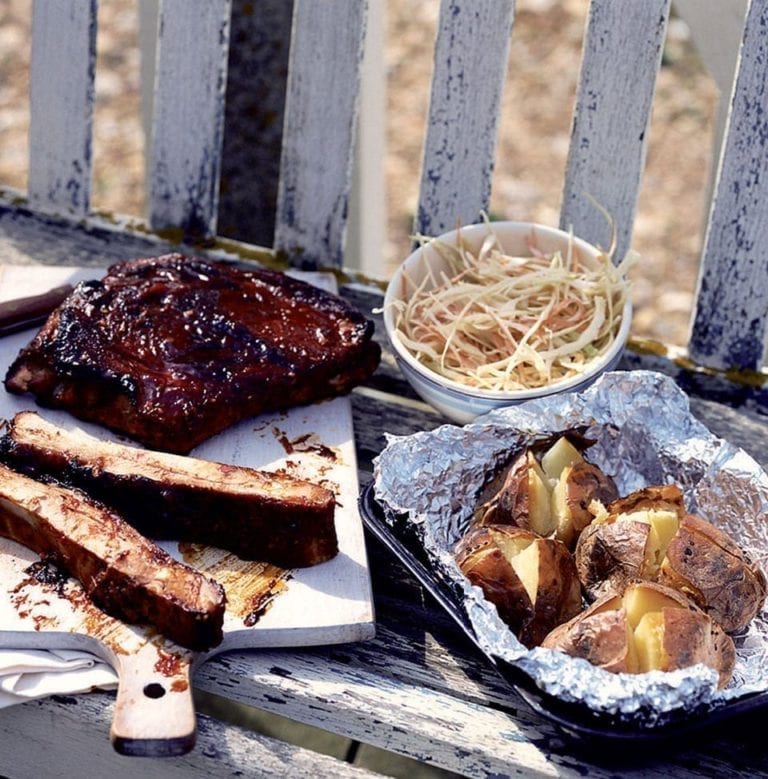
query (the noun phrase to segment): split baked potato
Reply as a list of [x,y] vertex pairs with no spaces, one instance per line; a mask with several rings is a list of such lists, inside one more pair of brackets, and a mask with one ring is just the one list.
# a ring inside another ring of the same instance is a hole
[[656,670],[670,671],[702,663],[718,672],[718,685],[723,688],[731,678],[735,663],[735,649],[733,641],[711,618],[676,590],[651,582],[628,583],[622,594],[607,595],[567,622],[557,627],[544,638],[541,645],[588,661],[594,665],[611,672],[640,673]]
[[495,479],[485,492],[492,495],[483,501],[475,514],[474,523],[478,525],[510,525],[529,530],[543,537],[554,537],[571,549],[581,531],[594,519],[590,507],[595,500],[604,505],[619,497],[613,478],[585,459],[582,452],[583,448],[565,436],[561,436],[538,457],[532,448],[520,454],[503,474]]
[[531,531],[506,525],[489,525],[472,528],[457,544],[454,551],[458,566],[471,583],[481,588],[487,600],[495,604],[500,617],[512,630],[521,642],[528,647],[536,646],[557,625],[575,616],[582,608],[581,589],[572,555],[562,543],[552,538],[544,538]]
[[646,487],[612,503],[598,515],[579,537],[575,552],[576,566],[587,597],[593,599],[621,591],[630,580],[639,579],[656,582],[672,587],[688,597],[715,620],[727,633],[744,629],[762,607],[766,596],[766,579],[761,570],[728,535],[705,520],[687,513],[681,490],[673,485]]

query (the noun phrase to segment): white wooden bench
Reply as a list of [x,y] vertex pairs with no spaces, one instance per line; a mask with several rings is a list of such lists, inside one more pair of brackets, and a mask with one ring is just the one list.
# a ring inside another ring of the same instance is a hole
[[[6,192],[0,204],[0,263],[100,265],[181,245],[191,252],[339,270],[343,294],[369,312],[380,299],[380,289],[342,271],[360,62],[369,3],[364,0],[295,0],[274,247],[257,247],[219,239],[216,234],[221,140],[223,129],[230,0],[186,0],[162,0],[146,222],[95,215],[89,202],[96,0],[35,0],[33,30],[29,193]],[[763,746],[742,730],[727,729],[660,757],[636,754],[620,770],[598,753],[576,751],[553,724],[521,703],[403,569],[374,542],[370,547],[379,633],[372,642],[335,648],[227,654],[201,667],[194,684],[214,699],[271,712],[444,769],[472,776],[548,774],[610,776],[621,770],[635,775],[716,775],[727,765],[737,775],[768,774]],[[690,392],[694,411],[715,430],[768,465],[768,429],[763,421],[762,360],[768,314],[765,272],[768,114],[763,99],[768,71],[768,7],[753,0],[747,15],[744,40],[705,248],[688,361],[629,351],[624,367],[651,366],[671,373]],[[588,240],[608,245],[605,221],[582,193],[589,193],[613,215],[618,229],[617,257],[630,245],[654,89],[670,7],[669,0],[591,0],[560,222]],[[431,234],[474,220],[488,206],[502,84],[514,21],[514,0],[442,0],[416,229]],[[361,768],[230,725],[223,714],[201,717],[199,747],[190,757],[137,763],[114,755],[104,737],[114,696],[101,694],[39,702],[0,712],[0,772],[9,776],[82,774],[124,776],[218,775],[230,770],[245,775],[363,775]],[[370,478],[371,460],[383,446],[383,431],[404,435],[445,421],[415,398],[388,358],[378,372],[352,399],[361,484]]]
[[[368,3],[339,1],[332,5],[296,2],[273,248],[293,263],[341,265],[349,206],[350,176],[355,133],[354,115]],[[608,226],[585,192],[611,212],[618,230],[617,257],[629,248],[647,141],[647,131],[670,6],[668,0],[634,3],[593,1],[591,5],[559,221],[589,240],[608,245]],[[691,358],[708,367],[757,369],[762,363],[766,316],[758,260],[763,238],[760,113],[762,27],[761,4],[754,3],[749,14],[728,127],[704,251],[690,345]],[[155,231],[181,230],[189,239],[215,237],[225,94],[230,2],[218,0],[202,4],[199,14],[184,14],[187,3],[163,2],[148,173],[148,227]],[[514,15],[513,0],[492,0],[477,6],[442,2],[416,229],[431,235],[457,222],[473,222],[488,205],[502,88]],[[90,214],[91,124],[95,54],[94,3],[35,3],[35,28],[32,45],[29,205],[37,210],[80,217]],[[327,24],[330,13],[346,17],[346,25]]]

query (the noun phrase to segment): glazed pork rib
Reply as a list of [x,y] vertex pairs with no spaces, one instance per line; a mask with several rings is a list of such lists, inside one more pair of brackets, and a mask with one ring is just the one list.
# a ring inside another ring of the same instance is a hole
[[47,477],[81,489],[112,508],[149,538],[191,541],[225,548],[244,559],[257,559],[287,568],[310,566],[331,559],[338,551],[334,522],[335,498],[333,492],[319,485],[281,474],[152,451],[96,439],[80,431],[68,431],[49,422],[33,411],[17,413],[0,441],[0,461],[35,478]]
[[206,650],[221,643],[225,601],[224,590],[218,583],[174,559],[158,546],[142,536],[116,514],[101,506],[82,493],[53,484],[44,484],[0,465],[0,534],[29,548],[51,561],[79,581],[94,603],[110,615],[128,623],[150,625],[179,645],[196,650]]
[[380,360],[380,347],[372,340],[373,323],[337,296],[283,274],[266,270],[245,271],[228,264],[174,254],[130,261],[112,266],[102,280],[83,283],[53,312],[32,342],[20,352],[6,374],[5,387],[10,393],[32,393],[41,405],[65,409],[81,419],[96,422],[152,448],[182,454],[238,421],[267,411],[278,411],[345,394],[371,374]]

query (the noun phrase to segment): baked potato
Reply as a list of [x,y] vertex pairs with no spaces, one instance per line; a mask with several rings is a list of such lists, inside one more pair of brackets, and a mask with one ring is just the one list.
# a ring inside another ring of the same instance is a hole
[[746,627],[762,608],[766,597],[766,578],[759,566],[724,532],[710,523],[696,516],[687,514],[683,519],[677,532],[669,542],[657,576],[658,581],[683,592],[712,617],[726,632],[736,632]]
[[604,505],[619,497],[612,478],[584,459],[581,449],[566,436],[561,436],[538,458],[532,449],[526,450],[515,459],[507,471],[493,482],[485,494],[492,491],[492,496],[481,504],[475,515],[475,525],[506,524],[529,530],[545,537],[554,537],[572,549],[581,531],[594,519],[590,507],[595,500]]
[[611,593],[621,592],[629,581],[636,579],[654,580],[670,538],[677,530],[685,511],[682,492],[676,485],[665,485],[645,488],[610,503],[608,509],[602,506],[595,510],[593,522],[581,534],[576,545],[575,554],[577,571],[588,598],[593,600]]
[[531,531],[506,525],[489,525],[471,528],[457,544],[454,551],[458,566],[471,583],[481,588],[487,600],[495,605],[501,618],[524,645],[530,648],[537,645],[557,625],[571,618],[582,609],[581,590],[572,555],[562,543],[554,539],[541,537]]
[[576,567],[587,597],[591,600],[622,591],[629,580],[640,579],[657,582],[672,587],[686,595],[728,632],[740,631],[751,621],[763,605],[766,595],[766,579],[762,572],[728,535],[711,524],[686,512],[681,490],[672,484],[645,488],[614,502],[596,517],[580,536],[575,551]]
[[547,478],[534,454],[531,450],[526,450],[516,458],[504,473],[499,488],[487,503],[482,504],[475,514],[475,525],[510,525],[531,531],[541,536],[548,536],[554,533],[557,525],[551,511],[550,488]]
[[670,671],[702,663],[718,672],[718,686],[725,687],[732,675],[736,658],[733,640],[707,615],[676,590],[651,582],[635,582],[627,585],[623,593],[607,595],[594,603],[583,612],[555,629],[543,639],[541,646],[561,651],[572,656],[582,658],[599,667],[611,672],[640,673],[655,670]]

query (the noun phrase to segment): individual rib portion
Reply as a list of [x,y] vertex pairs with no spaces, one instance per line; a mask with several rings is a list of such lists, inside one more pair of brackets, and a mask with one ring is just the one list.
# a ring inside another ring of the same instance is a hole
[[221,642],[225,602],[224,590],[218,583],[172,557],[129,525],[120,517],[78,491],[37,481],[0,464],[0,534],[31,549],[42,557],[47,558],[80,582],[94,603],[108,614],[127,623],[149,625],[179,645],[195,650],[208,650]]
[[281,474],[141,449],[112,442],[100,441],[80,431],[69,431],[52,424],[33,412],[21,412],[13,419],[0,442],[0,460],[30,476],[48,478],[81,489],[115,510],[139,531],[151,538],[191,541],[225,548],[244,559],[265,561],[286,568],[310,566],[331,559],[338,551],[334,521],[335,497],[332,491],[313,483]]

